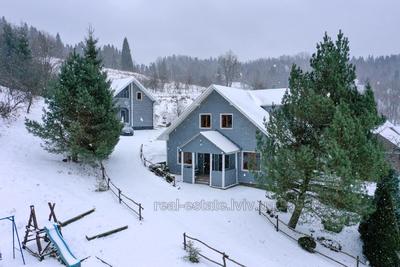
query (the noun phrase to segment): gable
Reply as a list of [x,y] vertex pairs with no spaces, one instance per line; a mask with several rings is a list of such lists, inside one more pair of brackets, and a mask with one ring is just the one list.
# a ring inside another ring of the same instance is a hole
[[156,101],[155,97],[151,94],[149,90],[144,87],[137,79],[131,76],[131,77],[124,78],[120,79],[111,79],[111,88],[114,92],[114,97],[117,97],[121,91],[122,91],[126,88],[131,84],[146,95],[150,100],[154,102]]
[[220,99],[224,99],[227,104],[232,107],[238,112],[247,120],[261,131],[261,132],[266,133],[264,122],[270,118],[268,112],[256,103],[253,96],[246,90],[236,89],[227,87],[219,86],[212,85],[202,94],[177,118],[158,138],[160,140],[168,140],[169,134],[173,131],[188,117],[197,109],[202,106],[213,93],[219,95]]

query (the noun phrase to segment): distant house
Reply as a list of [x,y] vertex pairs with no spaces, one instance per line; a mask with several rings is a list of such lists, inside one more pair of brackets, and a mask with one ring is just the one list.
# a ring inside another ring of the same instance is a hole
[[382,143],[385,149],[386,158],[391,164],[393,168],[400,172],[400,126],[397,126],[388,121],[386,121],[383,125],[378,128],[375,132],[377,134],[378,138]]
[[152,95],[137,79],[131,76],[126,78],[118,79],[111,79],[111,87],[114,92],[114,97],[118,111],[117,115],[125,124],[129,125],[135,129],[153,129],[153,114],[155,98]]
[[267,133],[263,121],[269,118],[269,110],[275,105],[280,105],[285,89],[248,90],[212,85],[187,108],[176,121],[159,136],[159,140],[166,140],[167,148],[167,163],[171,172],[177,174],[182,174],[183,182],[194,183],[204,183],[217,188],[227,188],[241,183],[248,184],[255,184],[255,178],[250,170],[257,170],[260,166],[260,155],[256,151],[256,132]]

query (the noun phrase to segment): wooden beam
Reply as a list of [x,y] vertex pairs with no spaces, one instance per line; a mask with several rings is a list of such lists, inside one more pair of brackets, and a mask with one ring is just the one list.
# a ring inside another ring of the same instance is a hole
[[111,230],[97,235],[95,235],[91,237],[86,236],[86,238],[88,241],[98,238],[103,237],[119,232],[127,229],[128,227],[127,225],[125,226]]
[[94,212],[95,210],[95,208],[92,209],[88,211],[78,215],[72,218],[67,220],[64,222],[60,222],[60,226],[63,227],[64,227],[68,225],[69,225],[69,224],[81,219],[86,216]]

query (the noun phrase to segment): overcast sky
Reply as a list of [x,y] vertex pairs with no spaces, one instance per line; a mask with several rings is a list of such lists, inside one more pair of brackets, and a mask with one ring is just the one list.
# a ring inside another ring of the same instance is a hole
[[110,43],[122,48],[122,39],[126,36],[130,44],[134,60],[139,63],[147,63],[154,60],[159,56],[182,54],[201,57],[217,56],[230,48],[243,60],[284,55],[292,55],[301,52],[313,52],[317,41],[321,40],[324,32],[335,35],[341,28],[349,38],[353,56],[382,55],[400,53],[400,0],[394,0],[213,0],[55,0],[0,0],[0,15],[15,23],[25,22],[53,34],[59,32],[65,43],[76,43],[83,39],[89,25],[93,26],[101,44]]

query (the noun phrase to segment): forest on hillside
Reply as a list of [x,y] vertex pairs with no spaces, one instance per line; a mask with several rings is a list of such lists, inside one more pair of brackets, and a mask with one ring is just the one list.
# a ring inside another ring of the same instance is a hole
[[[255,89],[266,88],[278,88],[287,87],[289,74],[293,63],[299,66],[304,70],[308,70],[310,55],[303,53],[296,55],[271,58],[263,58],[242,62],[231,50],[218,57],[212,57],[204,59],[183,55],[175,55],[160,57],[148,64],[135,64],[135,51],[130,49],[128,41],[125,37],[121,42],[121,48],[112,44],[103,45],[99,52],[105,67],[135,72],[146,75],[148,79],[144,81],[146,86],[156,89],[163,88],[166,83],[175,83],[178,90],[183,85],[193,84],[205,87],[214,84],[230,85],[234,82],[240,82]],[[358,82],[362,84],[370,83],[374,91],[380,112],[393,122],[400,123],[400,74],[400,55],[387,55],[385,56],[353,57],[351,61],[356,67]],[[59,58],[64,59],[73,51],[82,55],[84,47],[84,41],[77,44],[65,44],[59,33],[54,36],[25,23],[18,26],[13,25],[14,29],[26,36],[33,58]],[[0,20],[0,46],[5,24],[9,24],[3,16]]]

